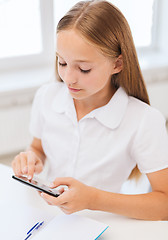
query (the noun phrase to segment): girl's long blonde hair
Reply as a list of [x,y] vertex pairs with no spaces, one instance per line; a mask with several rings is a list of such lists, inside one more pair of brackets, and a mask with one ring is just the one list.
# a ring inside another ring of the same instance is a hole
[[[123,70],[117,74],[113,75],[111,79],[113,84],[116,88],[120,87],[120,86],[124,88],[128,95],[137,98],[146,103],[150,104],[148,95],[142,74],[139,64],[136,51],[133,40],[130,28],[127,21],[119,9],[112,4],[106,1],[101,1],[92,0],[88,1],[83,1],[79,2],[67,12],[65,16],[60,20],[57,26],[57,33],[63,30],[74,29],[78,31],[80,35],[100,50],[105,56],[110,57],[114,59],[122,55],[123,61]],[[140,175],[137,165],[133,170],[128,179],[134,178],[138,179]],[[60,76],[59,78],[57,67],[57,62],[58,60],[56,56],[56,71],[57,79],[61,81]]]

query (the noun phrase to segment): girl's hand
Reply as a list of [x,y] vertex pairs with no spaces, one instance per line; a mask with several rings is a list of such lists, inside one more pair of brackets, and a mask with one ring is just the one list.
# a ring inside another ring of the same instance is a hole
[[62,191],[62,194],[58,197],[56,198],[44,193],[41,193],[41,195],[48,204],[58,206],[64,213],[69,214],[85,209],[90,209],[91,203],[95,200],[94,195],[96,189],[92,187],[90,187],[72,178],[67,177],[65,178],[56,178],[55,180],[50,187],[55,188],[61,185],[66,185],[68,186],[68,190]]
[[27,152],[22,152],[16,156],[12,162],[12,167],[14,172],[16,176],[27,175],[27,176],[30,181],[33,177],[34,173],[40,173],[42,171],[43,167],[43,163],[41,159],[32,151],[25,151]]

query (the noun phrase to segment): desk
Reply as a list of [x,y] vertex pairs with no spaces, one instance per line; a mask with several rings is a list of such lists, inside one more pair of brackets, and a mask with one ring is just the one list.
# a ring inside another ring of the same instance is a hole
[[[148,221],[136,220],[116,215],[110,213],[106,213],[95,211],[84,210],[76,214],[83,216],[91,218],[105,223],[109,225],[109,227],[99,239],[102,240],[135,240],[168,240],[168,222],[154,221]],[[14,181],[11,177],[12,173],[12,169],[4,165],[0,164],[0,203],[5,203],[5,206],[10,206],[10,209],[15,208],[18,204],[27,206],[31,206],[45,213],[51,213],[55,215],[62,213],[57,207],[53,206],[49,206],[38,194],[35,190],[18,183]],[[1,220],[3,217],[1,214]],[[4,227],[0,226],[0,229]],[[12,240],[10,239],[5,239],[6,240]]]

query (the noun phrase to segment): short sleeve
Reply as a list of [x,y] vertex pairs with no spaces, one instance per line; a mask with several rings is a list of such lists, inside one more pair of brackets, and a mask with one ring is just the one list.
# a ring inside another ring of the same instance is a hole
[[132,155],[138,166],[139,170],[143,173],[148,173],[157,171],[168,167],[168,137],[165,122],[165,120],[162,114],[157,110],[149,106],[146,110],[143,118],[140,124],[137,132],[134,139],[132,147]]
[[32,136],[37,138],[41,139],[42,127],[42,111],[41,113],[42,106],[42,102],[44,95],[44,93],[46,89],[46,85],[44,85],[38,89],[35,95],[32,106],[31,112],[31,116],[30,121],[29,130]]

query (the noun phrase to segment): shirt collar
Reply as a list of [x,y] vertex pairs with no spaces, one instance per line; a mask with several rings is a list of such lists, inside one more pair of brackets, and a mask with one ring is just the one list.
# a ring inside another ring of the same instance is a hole
[[94,117],[100,122],[107,127],[113,129],[117,128],[120,124],[123,118],[127,108],[128,102],[128,96],[127,94],[121,86],[115,93],[112,97],[110,101],[104,106],[100,108],[96,109],[92,112],[92,117]]
[[[128,96],[127,94],[121,86],[115,93],[112,97],[110,101],[104,106],[101,107],[94,110],[88,114],[83,118],[95,118],[101,123],[107,127],[113,129],[117,128],[120,124],[123,118],[127,108],[128,102]],[[59,113],[70,112],[75,112],[75,109],[73,99],[69,93],[69,91],[66,86],[62,87],[55,98],[54,99],[52,106],[53,110]]]

